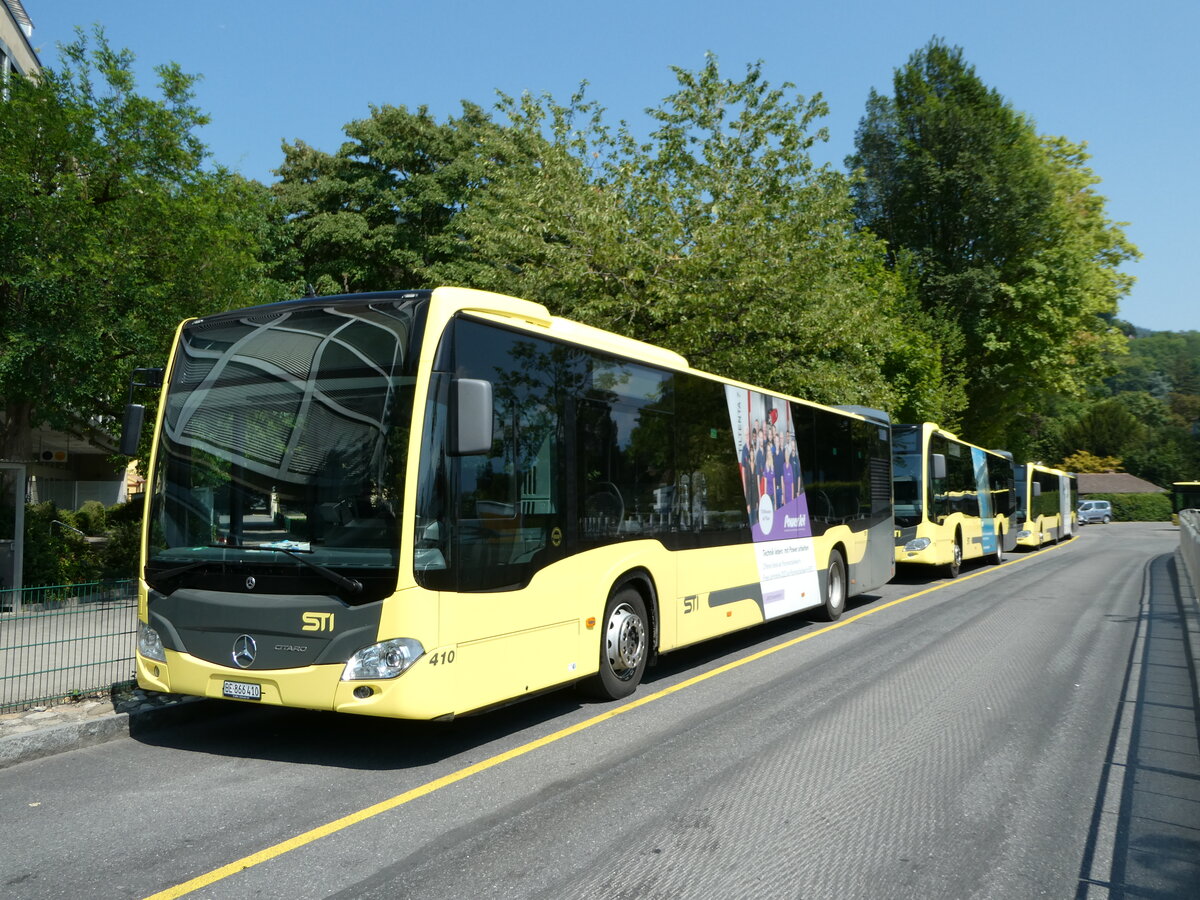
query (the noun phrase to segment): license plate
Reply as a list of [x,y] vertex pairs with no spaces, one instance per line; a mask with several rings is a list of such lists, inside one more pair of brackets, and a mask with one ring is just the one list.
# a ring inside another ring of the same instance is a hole
[[249,700],[261,700],[261,684],[230,681],[224,681],[223,686],[223,696],[230,698]]

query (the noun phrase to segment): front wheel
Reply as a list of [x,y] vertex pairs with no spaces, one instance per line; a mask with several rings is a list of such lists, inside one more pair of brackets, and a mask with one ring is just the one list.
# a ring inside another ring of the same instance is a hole
[[621,699],[633,693],[643,676],[649,654],[649,629],[645,603],[639,591],[626,587],[615,593],[606,604],[598,673],[581,684],[582,690],[590,696],[605,700]]
[[847,597],[847,584],[845,563],[840,552],[835,549],[831,554],[825,580],[824,603],[820,610],[821,616],[826,620],[832,622],[837,620],[844,611]]
[[963,556],[962,546],[960,537],[956,536],[954,543],[953,550],[952,562],[947,565],[947,574],[949,578],[954,579],[960,574]]

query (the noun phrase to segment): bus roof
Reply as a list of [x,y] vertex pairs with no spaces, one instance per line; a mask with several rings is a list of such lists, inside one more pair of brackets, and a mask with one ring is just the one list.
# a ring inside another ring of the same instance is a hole
[[930,430],[959,443],[965,446],[980,450],[985,453],[1001,457],[1011,462],[1015,459],[1010,451],[985,448],[974,444],[964,439],[935,423],[926,421],[920,424],[896,423],[896,427],[920,428],[924,430]]

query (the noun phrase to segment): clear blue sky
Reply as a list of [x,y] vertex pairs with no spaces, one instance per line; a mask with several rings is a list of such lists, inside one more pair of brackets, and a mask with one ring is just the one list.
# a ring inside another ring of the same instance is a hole
[[843,0],[839,3],[806,3],[799,0],[615,0],[588,4],[559,0],[401,2],[380,0],[24,0],[43,64],[57,65],[57,44],[72,40],[74,27],[102,23],[112,44],[136,53],[143,92],[153,89],[152,66],[171,61],[202,77],[197,102],[213,121],[201,134],[217,162],[267,183],[282,160],[281,141],[298,139],[331,153],[339,147],[344,123],[368,115],[370,104],[427,105],[440,120],[457,113],[462,99],[488,105],[496,93],[549,92],[563,101],[584,79],[613,122],[623,118],[638,126],[642,112],[673,91],[672,65],[697,70],[710,50],[728,77],[740,77],[746,64],[760,59],[773,86],[790,80],[803,95],[822,93],[830,105],[830,143],[813,155],[839,165],[850,150],[870,88],[890,93],[892,72],[934,35],[962,48],[983,81],[1036,121],[1039,131],[1087,142],[1111,218],[1122,221],[1145,257],[1127,269],[1139,279],[1120,316],[1154,330],[1200,330],[1200,296],[1194,275],[1200,184],[1196,169],[1200,134],[1200,1],[1148,0],[1140,4],[1107,0],[1016,0],[982,3],[971,0]]

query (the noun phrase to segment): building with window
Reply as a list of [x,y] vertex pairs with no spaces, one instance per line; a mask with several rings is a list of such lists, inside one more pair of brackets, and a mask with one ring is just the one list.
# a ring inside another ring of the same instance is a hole
[[36,73],[40,68],[40,61],[31,43],[33,24],[20,0],[0,0],[0,85],[7,84],[8,79],[14,75],[26,76]]

